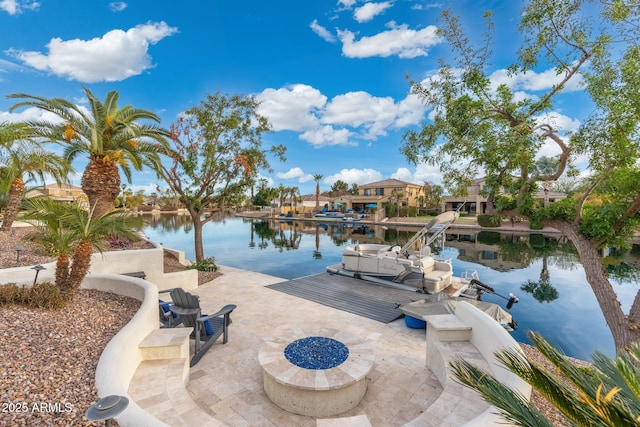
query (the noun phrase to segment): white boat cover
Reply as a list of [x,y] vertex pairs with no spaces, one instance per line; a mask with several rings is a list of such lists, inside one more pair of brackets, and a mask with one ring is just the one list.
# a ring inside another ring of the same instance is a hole
[[[438,293],[430,295],[423,299],[402,305],[398,308],[406,315],[420,319],[425,315],[446,314],[455,314],[458,299],[442,293]],[[464,298],[463,300],[475,306],[497,321],[500,325],[508,325],[512,323],[512,315],[497,304],[475,300],[470,298]]]

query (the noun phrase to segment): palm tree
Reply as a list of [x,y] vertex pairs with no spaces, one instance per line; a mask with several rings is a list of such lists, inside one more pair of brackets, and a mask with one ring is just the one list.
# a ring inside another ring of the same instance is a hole
[[134,108],[128,105],[118,109],[118,92],[112,91],[107,94],[104,103],[100,102],[89,89],[83,87],[89,102],[89,112],[66,99],[58,98],[49,99],[21,93],[8,95],[9,98],[27,99],[14,105],[9,111],[22,107],[35,107],[58,116],[62,121],[53,122],[41,120],[28,123],[35,128],[35,135],[65,146],[64,157],[70,162],[80,153],[88,154],[89,162],[82,176],[82,187],[96,216],[100,216],[114,209],[114,202],[120,191],[121,182],[118,165],[130,184],[132,168],[140,171],[145,165],[156,171],[160,170],[161,163],[159,153],[166,153],[170,150],[166,139],[171,137],[170,132],[153,124],[140,124],[141,120],[150,120],[159,124],[160,118],[150,111]]
[[289,188],[289,190],[291,198],[291,211],[292,215],[297,209],[297,203],[298,199],[296,196],[300,195],[299,190],[299,188],[295,186]]
[[319,206],[320,186],[320,181],[323,177],[323,175],[319,174],[315,174],[313,177],[316,182],[315,202],[315,209],[319,211]]
[[25,214],[25,219],[36,220],[37,234],[40,238],[40,242],[57,255],[56,272],[56,284],[67,298],[71,298],[80,286],[90,267],[91,257],[95,248],[102,254],[104,241],[106,237],[115,233],[124,235],[135,239],[134,226],[141,221],[137,218],[127,217],[123,210],[113,210],[100,216],[95,215],[93,208],[89,212],[76,203],[62,204],[47,198],[35,198],[28,201],[28,208]]
[[290,189],[282,184],[278,184],[280,185],[276,188],[278,196],[279,202],[279,206],[282,213],[282,209],[284,205],[284,200],[285,202],[286,198],[290,191]]
[[[538,363],[526,360],[523,356],[512,349],[497,353],[498,359],[509,369],[528,383],[561,412],[574,426],[640,426],[640,346],[634,342],[628,352],[622,352],[613,360],[597,352],[593,357],[593,364],[596,369],[576,367],[537,333],[529,333],[529,337],[544,357],[554,366],[551,370]],[[499,382],[496,378],[461,358],[451,363],[455,376],[464,384],[476,390],[490,403],[497,407],[505,418],[516,425],[533,427],[553,425],[525,399],[509,387]]]
[[7,191],[7,198],[4,219],[0,231],[7,232],[11,230],[14,220],[20,209],[25,190],[25,175],[29,181],[37,179],[44,182],[45,175],[49,175],[59,183],[65,181],[68,174],[72,170],[68,162],[56,155],[43,149],[35,143],[28,139],[31,132],[30,128],[26,124],[16,123],[14,124],[0,124],[0,146],[2,154],[0,158],[0,179],[8,188],[2,190]]

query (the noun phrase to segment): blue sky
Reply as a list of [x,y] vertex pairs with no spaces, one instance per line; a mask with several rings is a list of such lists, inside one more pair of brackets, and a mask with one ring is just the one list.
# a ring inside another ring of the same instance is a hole
[[[167,129],[183,110],[199,104],[206,93],[255,95],[261,103],[260,112],[270,120],[274,130],[263,138],[264,143],[287,145],[287,162],[272,161],[273,173],[263,173],[272,185],[298,186],[304,195],[315,191],[314,173],[324,175],[320,186],[325,191],[338,179],[357,185],[392,177],[412,182],[442,183],[435,167],[409,164],[399,151],[403,132],[428,119],[429,109],[410,93],[407,77],[423,81],[435,72],[439,58],[450,56],[450,48],[435,33],[438,15],[447,7],[460,15],[471,36],[479,34],[484,10],[494,11],[497,41],[492,81],[505,82],[524,96],[536,96],[556,81],[553,71],[542,68],[508,79],[503,69],[514,60],[520,37],[515,30],[523,2],[517,0],[453,1],[398,0],[369,2],[352,0],[190,1],[179,3],[140,0],[128,2],[49,0],[0,0],[0,122],[36,117],[40,113],[32,110],[7,111],[14,103],[4,95],[20,92],[46,97],[64,97],[83,105],[81,84],[86,86],[102,100],[110,89],[120,92],[120,102],[156,112]],[[551,119],[565,130],[574,129],[587,112],[577,87],[568,87]],[[148,171],[135,174],[132,187],[152,192],[158,180]],[[73,183],[78,185],[84,165],[79,162]],[[554,154],[550,144],[547,155]]]

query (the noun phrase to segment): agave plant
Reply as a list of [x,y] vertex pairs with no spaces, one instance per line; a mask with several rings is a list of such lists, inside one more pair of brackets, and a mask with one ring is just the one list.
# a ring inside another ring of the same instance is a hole
[[[598,352],[593,355],[593,367],[578,367],[552,346],[539,334],[530,332],[529,336],[534,345],[547,360],[553,365],[554,369],[550,370],[538,363],[526,359],[522,354],[511,349],[495,353],[496,357],[511,371],[527,382],[566,417],[573,426],[640,426],[640,346],[634,343],[628,352],[622,352],[613,360]],[[526,398],[500,382],[496,378],[464,360],[458,359],[451,363],[455,375],[460,382],[479,392],[485,400],[498,408],[500,412],[506,419],[519,426],[536,427],[546,427],[555,425],[532,406]]]

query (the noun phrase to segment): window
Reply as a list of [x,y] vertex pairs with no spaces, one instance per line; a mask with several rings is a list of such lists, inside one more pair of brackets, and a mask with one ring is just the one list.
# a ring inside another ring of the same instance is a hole
[[371,196],[371,189],[364,189],[364,195],[367,196]]
[[384,188],[376,188],[375,191],[375,195],[379,196],[383,196],[384,194]]
[[481,259],[486,260],[497,260],[498,258],[498,253],[494,251],[481,251]]

